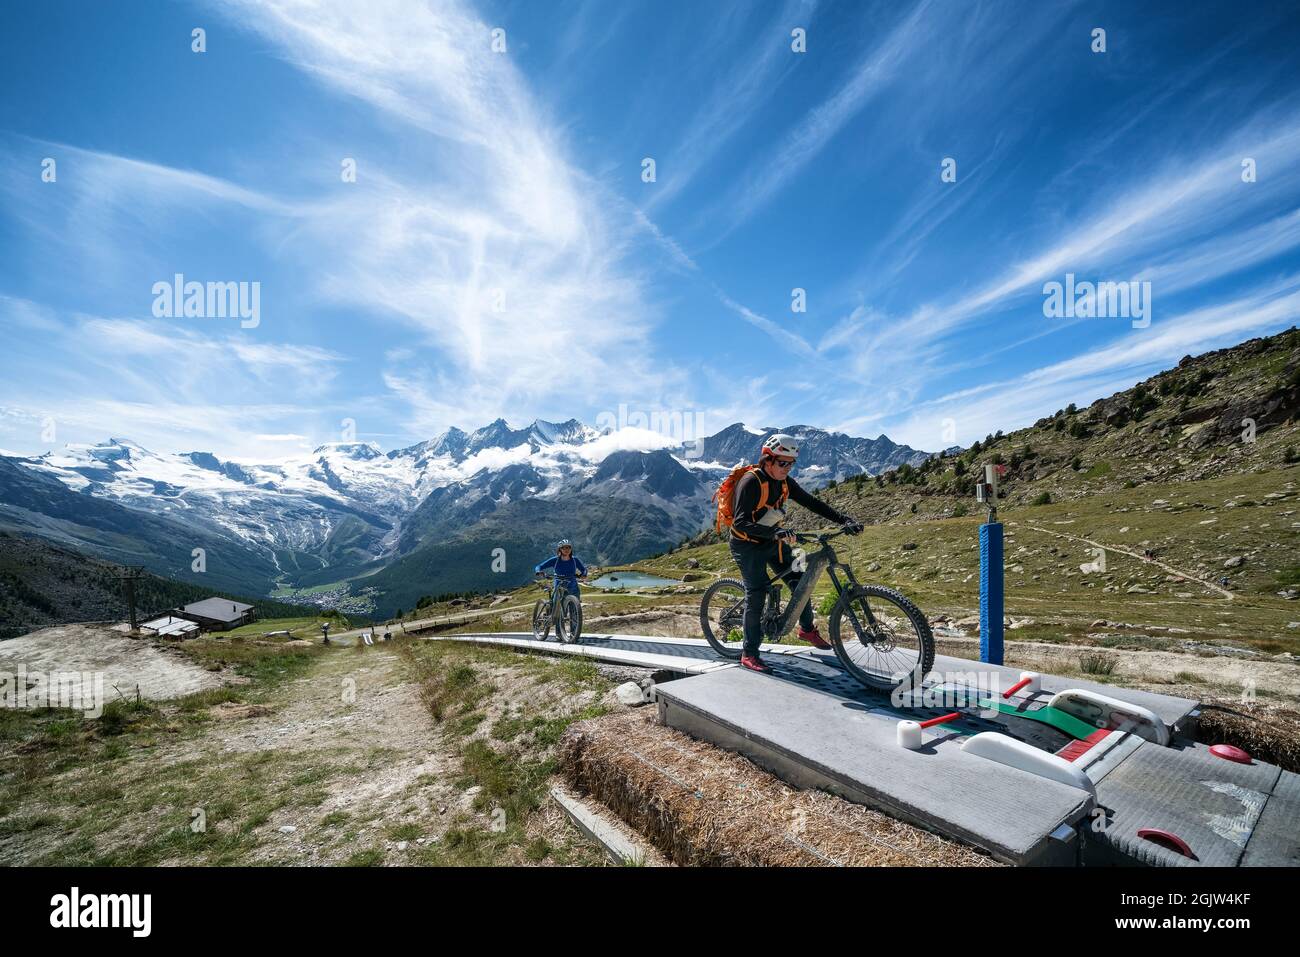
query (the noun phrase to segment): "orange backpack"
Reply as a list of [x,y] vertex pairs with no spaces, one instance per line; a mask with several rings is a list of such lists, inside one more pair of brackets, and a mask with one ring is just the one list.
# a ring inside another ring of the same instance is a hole
[[[722,482],[714,494],[712,500],[717,503],[717,517],[715,527],[720,535],[724,528],[729,529],[733,535],[748,540],[748,536],[736,531],[732,527],[734,519],[733,515],[736,485],[746,473],[759,470],[761,465],[743,465],[734,469]],[[760,480],[760,500],[755,509],[756,513],[767,507],[768,484]],[[788,486],[782,481],[782,494],[775,507],[783,505],[788,493]]]

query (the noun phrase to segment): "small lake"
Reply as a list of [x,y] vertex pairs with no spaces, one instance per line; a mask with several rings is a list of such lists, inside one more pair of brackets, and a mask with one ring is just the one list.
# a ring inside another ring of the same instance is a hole
[[612,590],[669,586],[680,584],[677,580],[663,578],[636,572],[615,572],[606,574],[590,582],[591,586]]

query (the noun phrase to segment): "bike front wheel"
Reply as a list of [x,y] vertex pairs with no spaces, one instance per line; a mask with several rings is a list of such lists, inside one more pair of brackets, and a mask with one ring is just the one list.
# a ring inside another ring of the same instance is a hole
[[532,617],[532,629],[534,638],[539,641],[547,640],[551,626],[552,617],[549,602],[545,599],[539,599],[534,606]]
[[581,634],[582,624],[582,609],[580,601],[576,596],[566,595],[561,601],[555,623],[557,637],[561,642],[570,643],[577,641]]
[[899,592],[880,586],[855,586],[843,593],[832,610],[829,621],[830,640],[838,658],[848,672],[868,688],[891,691],[902,686],[918,687],[933,666],[935,653],[933,636],[924,614],[908,599]]
[[741,658],[743,643],[743,622],[746,604],[745,587],[739,580],[721,579],[708,587],[701,600],[700,621],[704,636],[715,652],[725,658],[736,659]]

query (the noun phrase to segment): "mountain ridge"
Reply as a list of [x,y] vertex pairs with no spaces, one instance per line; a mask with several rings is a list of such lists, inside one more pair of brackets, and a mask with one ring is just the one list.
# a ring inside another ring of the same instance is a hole
[[[198,547],[213,536],[232,544],[247,573],[229,585],[258,593],[281,593],[339,583],[343,594],[358,581],[426,546],[461,537],[497,511],[523,499],[536,499],[550,513],[540,524],[559,530],[571,519],[580,498],[589,505],[596,495],[627,503],[601,512],[622,522],[627,539],[662,549],[701,528],[709,519],[708,498],[733,456],[753,459],[767,431],[736,424],[699,444],[633,449],[574,418],[558,422],[538,418],[518,429],[501,417],[471,432],[452,426],[434,438],[386,452],[371,442],[345,441],[320,444],[310,454],[270,463],[224,460],[212,452],[156,453],[131,440],[114,437],[100,444],[75,444],[38,456],[4,457],[9,466],[0,476],[0,501],[7,481],[17,487],[35,475],[60,483],[74,498],[62,500],[65,524],[49,531],[67,545],[78,542],[75,502],[109,504],[141,517],[142,562],[172,575],[180,571],[177,554],[165,560],[152,551],[178,552],[150,541],[157,537]],[[804,460],[814,481],[823,481],[858,467],[882,468],[904,461],[922,462],[929,454],[890,442],[858,438],[804,426],[809,442]],[[31,532],[40,522],[0,512],[0,526]],[[80,543],[90,553],[116,559],[96,534],[85,533]],[[593,541],[605,541],[610,531],[596,522]],[[99,519],[120,526],[121,516],[110,519],[101,507]]]

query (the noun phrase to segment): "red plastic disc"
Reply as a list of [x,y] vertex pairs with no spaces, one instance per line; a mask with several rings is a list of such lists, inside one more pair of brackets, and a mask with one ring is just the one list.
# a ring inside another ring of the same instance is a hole
[[1218,744],[1210,747],[1210,752],[1217,757],[1243,764],[1251,764],[1252,760],[1251,756],[1241,748],[1227,744]]

